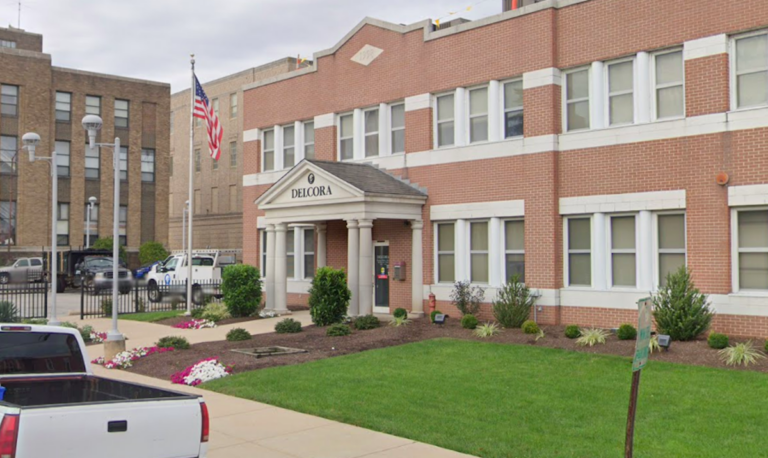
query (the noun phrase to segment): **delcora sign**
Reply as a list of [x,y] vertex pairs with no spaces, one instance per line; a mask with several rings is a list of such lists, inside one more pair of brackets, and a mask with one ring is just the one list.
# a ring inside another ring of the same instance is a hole
[[307,179],[309,186],[297,188],[291,190],[291,199],[299,199],[317,197],[332,196],[333,194],[330,184],[326,185],[315,185],[315,177],[314,173],[308,173]]

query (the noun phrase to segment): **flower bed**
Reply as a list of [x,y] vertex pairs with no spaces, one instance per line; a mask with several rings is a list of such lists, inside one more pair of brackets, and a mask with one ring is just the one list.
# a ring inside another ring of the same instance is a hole
[[177,324],[172,327],[182,329],[195,329],[212,328],[216,327],[216,323],[212,321],[203,319],[193,319],[193,320],[182,322]]
[[134,361],[136,361],[144,357],[157,353],[163,353],[175,350],[171,347],[167,348],[161,348],[154,346],[156,347],[139,347],[119,353],[111,361],[106,361],[104,357],[99,357],[93,360],[92,363],[102,365],[108,369],[126,369],[132,366]]
[[192,386],[196,386],[202,383],[225,377],[231,374],[233,367],[222,365],[216,357],[203,360],[183,370],[172,375],[170,380],[175,384],[182,384]]
[[105,332],[101,332],[91,331],[90,334],[90,342],[95,343],[103,343],[107,338],[107,333]]

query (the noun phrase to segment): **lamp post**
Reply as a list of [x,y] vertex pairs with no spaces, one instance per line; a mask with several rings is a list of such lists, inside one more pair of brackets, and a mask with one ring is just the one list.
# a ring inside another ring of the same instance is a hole
[[97,200],[98,199],[93,196],[89,198],[89,203],[87,209],[86,239],[86,249],[90,248],[90,232],[91,214]]
[[52,180],[51,229],[50,281],[51,295],[51,306],[49,314],[48,324],[55,326],[59,325],[57,314],[57,295],[58,273],[57,244],[57,229],[58,191],[57,154],[55,150],[52,152],[50,157],[36,157],[36,147],[40,141],[40,136],[33,132],[23,134],[22,138],[23,148],[28,150],[29,156],[29,161],[33,162],[41,160],[49,161]]
[[188,199],[185,203],[183,210],[183,214],[182,235],[182,247],[186,247],[186,218],[189,206],[189,201]]
[[90,149],[96,146],[113,148],[113,156],[114,193],[113,202],[113,246],[112,289],[112,329],[108,331],[104,349],[106,360],[111,360],[117,354],[125,350],[125,337],[118,331],[118,293],[119,271],[119,216],[120,188],[119,158],[120,144],[120,138],[116,137],[113,143],[96,143],[96,137],[103,124],[102,119],[96,115],[86,115],[82,120],[82,126],[88,132],[89,144]]

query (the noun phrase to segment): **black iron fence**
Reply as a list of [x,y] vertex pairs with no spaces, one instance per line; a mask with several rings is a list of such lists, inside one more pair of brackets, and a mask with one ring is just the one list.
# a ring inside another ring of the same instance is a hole
[[[0,303],[10,303],[15,308],[18,319],[46,318],[47,316],[49,285],[47,281],[32,283],[21,283],[0,285]],[[7,304],[2,307],[9,307]]]

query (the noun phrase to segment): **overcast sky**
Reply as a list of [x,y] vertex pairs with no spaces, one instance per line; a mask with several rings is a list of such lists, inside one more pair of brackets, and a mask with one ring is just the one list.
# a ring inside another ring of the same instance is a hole
[[[368,16],[396,23],[410,24],[426,18],[435,19],[446,16],[450,11],[459,11],[459,15],[473,20],[501,12],[501,0],[322,0],[22,0],[21,27],[27,31],[44,34],[44,51],[52,55],[53,65],[85,70],[160,81],[171,83],[173,92],[189,87],[189,53],[196,53],[198,78],[204,82],[287,56],[311,57],[314,52],[331,47],[362,19]],[[17,25],[18,0],[0,0],[0,26]]]

